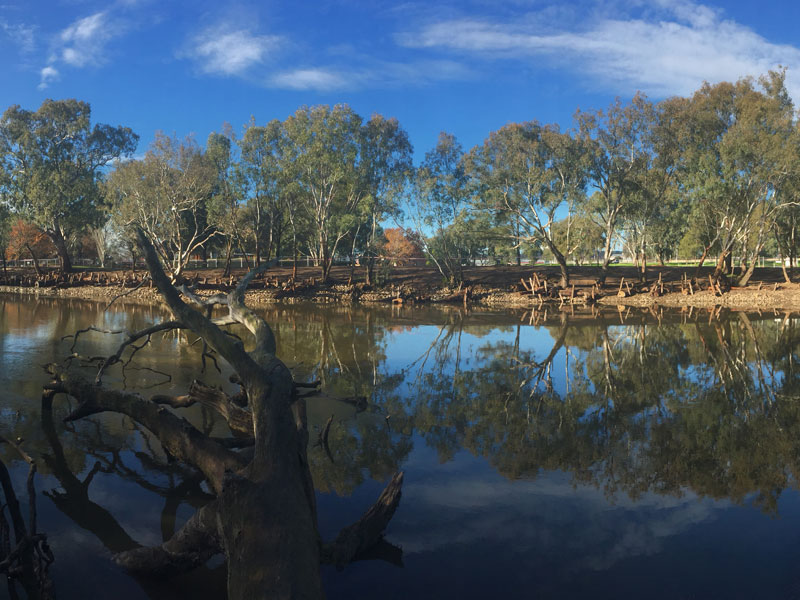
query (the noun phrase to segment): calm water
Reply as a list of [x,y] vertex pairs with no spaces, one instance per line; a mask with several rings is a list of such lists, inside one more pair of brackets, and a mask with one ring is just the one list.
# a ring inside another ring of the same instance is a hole
[[[781,315],[666,313],[659,316],[613,310],[596,319],[515,312],[496,313],[422,308],[329,308],[296,304],[264,311],[277,333],[280,355],[300,379],[321,379],[329,394],[370,398],[366,412],[332,400],[313,401],[308,408],[316,429],[334,414],[328,453],[313,440],[309,453],[319,497],[320,527],[328,539],[372,503],[394,470],[406,472],[402,502],[387,533],[392,561],[364,560],[342,570],[323,570],[329,598],[800,598],[800,497],[796,480],[800,464],[800,321]],[[205,487],[189,471],[167,464],[157,445],[120,415],[102,415],[66,426],[60,420],[70,410],[65,397],[56,398],[52,420],[41,412],[42,364],[65,359],[73,342],[61,338],[91,324],[109,328],[142,326],[163,316],[156,309],[126,306],[103,313],[103,306],[88,302],[41,300],[0,296],[0,434],[25,438],[25,448],[39,460],[38,499],[40,529],[48,533],[56,558],[53,571],[59,598],[224,598],[224,568],[219,561],[169,584],[131,578],[111,563],[112,552],[163,541],[209,498]],[[217,373],[212,364],[200,375],[200,348],[191,336],[171,334],[154,340],[123,373],[115,366],[105,383],[148,393],[182,392],[193,378],[224,385],[228,372]],[[82,355],[110,354],[115,347],[114,336],[86,333],[74,349]],[[184,412],[203,431],[225,434],[225,425],[200,409]],[[7,446],[0,449],[22,494],[27,469]]]

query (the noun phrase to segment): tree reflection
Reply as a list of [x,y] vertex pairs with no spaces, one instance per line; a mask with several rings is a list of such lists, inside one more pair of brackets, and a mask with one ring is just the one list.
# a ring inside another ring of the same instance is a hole
[[[368,480],[383,481],[406,462],[416,442],[435,448],[440,461],[449,461],[462,449],[484,459],[507,478],[535,478],[544,471],[565,471],[578,483],[596,486],[612,497],[623,493],[635,499],[646,493],[677,495],[687,493],[751,504],[776,515],[781,493],[800,478],[800,325],[791,315],[683,313],[651,314],[633,311],[580,315],[557,311],[546,316],[527,313],[511,324],[507,315],[471,313],[459,308],[447,311],[275,306],[265,310],[274,327],[280,354],[294,370],[296,379],[321,380],[327,396],[308,400],[308,420],[320,433],[333,414],[327,437],[328,453],[312,434],[307,455],[317,491],[347,496]],[[114,554],[140,544],[90,492],[96,477],[115,477],[161,499],[161,537],[168,540],[175,531],[181,505],[200,507],[209,500],[196,472],[171,463],[149,436],[126,422],[96,426],[90,422],[66,429],[45,400],[40,416],[13,403],[1,417],[4,427],[25,438],[30,452],[44,459],[39,472],[55,477],[59,487],[46,493],[58,510],[96,537]],[[58,336],[82,326],[71,311],[56,303],[5,309],[7,331],[32,325],[44,336]],[[206,587],[224,589],[224,570],[218,567],[195,572],[182,597]],[[213,414],[200,411],[189,417],[217,435],[225,435]],[[141,585],[152,598],[171,597],[176,588],[148,582]],[[169,341],[180,348],[180,359],[192,363],[200,349]],[[367,409],[333,399],[337,397],[367,397]],[[0,446],[0,457],[11,462],[16,458]],[[147,358],[157,365],[164,356]],[[142,320],[152,317],[143,307]]]
[[[562,319],[555,325],[548,325],[553,346],[521,352],[518,342],[487,342],[477,349],[470,370],[459,364],[461,324],[453,323],[428,352],[430,357],[402,407],[418,433],[446,460],[461,448],[486,458],[507,477],[536,477],[541,470],[569,471],[576,481],[602,487],[610,496],[622,492],[635,498],[646,492],[680,495],[687,490],[715,498],[727,498],[740,503],[750,499],[769,512],[776,513],[779,494],[796,479],[798,464],[798,382],[795,349],[799,340],[795,319],[757,319],[741,313],[729,317],[655,323],[643,317],[619,325],[600,319],[589,324]],[[567,375],[556,385],[553,380],[554,363],[563,364]]]

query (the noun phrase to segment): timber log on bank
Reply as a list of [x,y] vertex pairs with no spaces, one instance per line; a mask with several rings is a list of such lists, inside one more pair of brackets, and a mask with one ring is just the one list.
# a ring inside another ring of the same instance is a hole
[[[390,303],[397,306],[431,303],[504,307],[613,305],[690,307],[723,306],[742,309],[800,309],[800,284],[786,282],[784,272],[779,268],[757,269],[748,286],[734,287],[725,276],[714,275],[712,267],[702,269],[673,267],[653,268],[645,282],[635,267],[614,267],[603,283],[599,267],[573,267],[569,286],[559,286],[560,275],[554,267],[499,266],[464,268],[464,281],[454,287],[445,284],[434,270],[420,267],[396,267],[381,285],[368,285],[347,267],[332,268],[330,282],[323,285],[313,267],[299,268],[295,278],[290,268],[270,268],[251,280],[246,295],[248,303],[255,306],[277,302],[310,301],[322,303]],[[9,270],[0,274],[0,293],[33,293],[46,297],[65,297],[106,300],[123,298],[127,301],[160,302],[160,294],[146,271],[88,271],[65,274],[46,272],[40,275],[30,271]],[[218,270],[190,271],[181,281],[201,296],[230,293],[245,274],[240,271],[225,276]]]

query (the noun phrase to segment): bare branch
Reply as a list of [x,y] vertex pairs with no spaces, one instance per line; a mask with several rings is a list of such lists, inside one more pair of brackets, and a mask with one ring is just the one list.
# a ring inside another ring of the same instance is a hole
[[[261,371],[260,367],[245,351],[243,345],[225,334],[214,322],[189,306],[181,299],[180,294],[171,283],[162,268],[155,250],[143,232],[139,229],[137,235],[140,245],[144,251],[147,264],[156,286],[169,307],[178,320],[184,323],[196,333],[203,338],[243,377],[251,376]],[[230,317],[237,318],[232,313]]]
[[218,515],[217,502],[211,502],[198,510],[176,534],[161,546],[138,548],[117,554],[114,558],[116,564],[130,571],[165,577],[173,576],[190,570],[202,565],[215,555],[223,551],[217,524]]
[[191,383],[188,395],[175,397],[164,395],[156,395],[151,397],[151,401],[157,404],[168,405],[175,408],[182,408],[191,406],[198,403],[213,410],[222,416],[233,431],[253,435],[253,418],[251,413],[235,404],[230,397],[221,390],[207,385],[200,381],[196,380]]
[[403,476],[403,472],[398,472],[392,478],[375,503],[364,514],[357,522],[343,529],[339,534],[334,542],[325,545],[321,557],[321,562],[342,567],[354,560],[358,554],[367,550],[378,542],[400,503]]
[[218,494],[221,489],[225,471],[237,471],[246,465],[243,459],[238,455],[223,448],[202,434],[188,422],[166,409],[132,394],[113,390],[107,390],[92,384],[81,377],[50,366],[50,372],[56,381],[45,386],[46,390],[68,394],[80,401],[80,405],[65,418],[66,422],[77,420],[100,412],[111,411],[125,414],[155,434],[168,453],[200,470]]

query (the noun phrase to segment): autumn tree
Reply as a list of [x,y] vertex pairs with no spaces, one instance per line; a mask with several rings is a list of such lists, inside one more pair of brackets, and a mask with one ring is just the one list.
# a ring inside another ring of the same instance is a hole
[[420,259],[424,257],[418,235],[405,231],[401,228],[388,228],[383,233],[386,241],[383,246],[383,253],[385,257],[393,261],[401,261],[407,259]]
[[56,249],[50,238],[41,230],[33,225],[18,218],[9,229],[6,251],[6,256],[12,260],[18,259],[28,256],[32,259],[37,274],[42,274],[39,262],[40,258],[56,255]]
[[96,225],[99,219],[100,183],[103,168],[114,160],[132,155],[139,137],[126,127],[98,124],[90,125],[91,110],[89,104],[75,100],[46,100],[37,111],[32,112],[15,105],[5,111],[0,122],[0,192],[9,199],[17,212],[43,231],[53,243],[58,253],[62,272],[69,272],[72,268],[68,244],[71,237],[88,225]]

